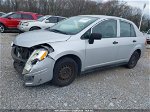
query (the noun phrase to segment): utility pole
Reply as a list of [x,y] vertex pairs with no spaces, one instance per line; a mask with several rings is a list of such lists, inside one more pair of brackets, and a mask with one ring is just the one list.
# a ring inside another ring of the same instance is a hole
[[144,10],[146,6],[146,2],[143,7],[142,13],[140,21],[139,30],[141,29],[141,26],[144,13]]

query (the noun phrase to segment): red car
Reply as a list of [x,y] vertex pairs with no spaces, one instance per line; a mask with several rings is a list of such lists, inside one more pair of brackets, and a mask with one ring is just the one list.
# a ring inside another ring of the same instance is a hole
[[1,18],[0,16],[0,33],[6,32],[4,31],[7,30],[17,29],[18,23],[19,25],[20,20],[36,20],[41,17],[43,16],[36,13],[29,12],[25,12],[19,11],[21,12],[11,12],[2,16]]

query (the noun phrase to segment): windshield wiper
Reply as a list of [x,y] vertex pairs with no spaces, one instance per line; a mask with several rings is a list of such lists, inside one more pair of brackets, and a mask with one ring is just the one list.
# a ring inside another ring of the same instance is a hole
[[59,33],[69,35],[68,33],[55,29],[51,29],[48,31],[56,32],[54,33]]

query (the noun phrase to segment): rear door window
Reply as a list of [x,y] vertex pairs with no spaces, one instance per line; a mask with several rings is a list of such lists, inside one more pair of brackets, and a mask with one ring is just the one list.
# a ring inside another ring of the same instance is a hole
[[58,18],[56,17],[51,17],[46,20],[49,20],[49,23],[57,23],[58,22]]
[[136,35],[135,30],[132,24],[122,21],[120,21],[120,37],[136,37]]
[[25,19],[33,20],[31,19],[33,19],[32,15],[26,14],[22,14],[22,18]]

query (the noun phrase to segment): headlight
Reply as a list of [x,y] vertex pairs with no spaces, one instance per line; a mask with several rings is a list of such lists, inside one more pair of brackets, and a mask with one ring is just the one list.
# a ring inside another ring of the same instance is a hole
[[48,53],[48,51],[44,49],[39,49],[34,51],[29,59],[29,60],[33,60],[37,59],[39,61],[43,60],[47,55]]
[[27,22],[22,23],[23,26],[28,26],[30,24]]
[[28,60],[25,65],[23,72],[23,74],[29,73],[33,65],[40,61],[41,61],[46,58],[47,54],[48,56],[48,51],[44,49],[36,49],[38,50],[34,50],[34,52],[33,52]]

